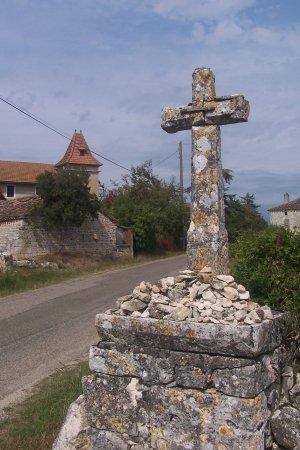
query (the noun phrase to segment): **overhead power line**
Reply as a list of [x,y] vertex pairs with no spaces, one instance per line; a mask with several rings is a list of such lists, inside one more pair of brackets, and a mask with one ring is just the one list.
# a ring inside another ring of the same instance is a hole
[[178,150],[177,150],[171,154],[159,162],[154,165],[153,164],[153,168],[161,164],[170,158],[174,155],[178,153]]
[[[27,116],[38,123],[54,132],[59,135],[70,141],[71,141],[71,137],[69,136],[65,133],[60,131],[54,126],[49,124],[45,121],[39,118],[38,118],[24,109],[17,105],[0,96],[0,100],[23,114]],[[96,155],[105,160],[125,170],[130,172],[131,170],[128,168],[116,162],[105,156],[98,153],[91,149],[91,152]]]
[[27,116],[34,120],[40,124],[53,131],[68,140],[70,140],[70,138],[64,134],[60,132],[53,127],[45,123],[44,121],[40,120],[20,107],[15,105],[4,98],[0,97],[0,100],[17,110]]

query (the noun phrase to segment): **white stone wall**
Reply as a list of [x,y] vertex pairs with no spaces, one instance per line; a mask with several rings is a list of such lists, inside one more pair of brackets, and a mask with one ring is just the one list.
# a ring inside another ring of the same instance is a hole
[[23,221],[19,220],[20,221],[11,221],[0,224],[0,253],[5,252],[9,253],[13,255],[16,253],[16,250],[19,246],[18,242],[19,240],[19,236]]
[[27,184],[15,183],[11,182],[13,183],[0,183],[0,189],[6,198],[7,186],[7,185],[11,185],[15,186],[15,197],[12,197],[16,199],[21,198],[27,196],[34,195],[36,192],[36,184]]
[[284,211],[272,211],[274,212],[270,212],[270,221],[272,225],[283,226],[293,231],[297,231],[300,232],[300,211],[286,211],[286,215]]
[[12,254],[15,260],[25,259],[29,259],[55,252],[78,253],[85,253],[93,255],[114,256],[128,255],[132,256],[132,246],[130,241],[128,245],[116,245],[116,240],[117,226],[110,219],[100,213],[98,219],[87,219],[82,226],[72,228],[67,231],[62,231],[54,229],[46,229],[42,227],[35,227],[23,220],[6,222],[0,224],[0,252],[7,252]]

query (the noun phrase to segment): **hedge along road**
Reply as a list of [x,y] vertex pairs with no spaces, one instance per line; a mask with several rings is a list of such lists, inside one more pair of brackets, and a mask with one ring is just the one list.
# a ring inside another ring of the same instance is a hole
[[113,307],[117,298],[131,292],[142,280],[154,282],[160,278],[173,275],[178,271],[186,267],[186,255],[153,261],[124,269],[108,271],[70,280],[66,282],[11,296],[0,298],[0,410],[7,406],[20,401],[29,393],[28,389],[56,370],[77,360],[88,359],[89,346],[98,340],[94,323],[95,315]]

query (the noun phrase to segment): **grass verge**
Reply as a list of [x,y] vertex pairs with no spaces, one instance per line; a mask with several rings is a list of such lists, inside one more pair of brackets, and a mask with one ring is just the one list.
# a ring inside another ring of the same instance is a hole
[[6,410],[7,419],[0,420],[0,446],[1,450],[46,450],[51,449],[69,406],[81,393],[81,377],[90,373],[87,362],[79,364],[59,371],[44,381],[36,387],[32,396],[16,407]]
[[47,257],[47,261],[56,262],[59,268],[55,269],[27,268],[19,267],[3,273],[0,272],[0,297],[57,283],[73,278],[97,272],[113,269],[117,269],[139,264],[157,259],[165,258],[182,254],[178,252],[176,253],[168,253],[161,255],[140,256],[134,257],[104,258],[94,258],[83,255],[70,256],[66,255],[52,255]]

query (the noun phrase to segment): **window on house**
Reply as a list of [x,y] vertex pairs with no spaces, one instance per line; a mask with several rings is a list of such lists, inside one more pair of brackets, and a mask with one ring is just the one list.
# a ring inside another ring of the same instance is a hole
[[80,156],[84,156],[86,154],[86,150],[84,149],[79,149]]
[[285,215],[287,215],[287,212],[285,212]]
[[7,185],[6,188],[6,194],[7,198],[14,198],[15,196],[15,186],[13,185]]

